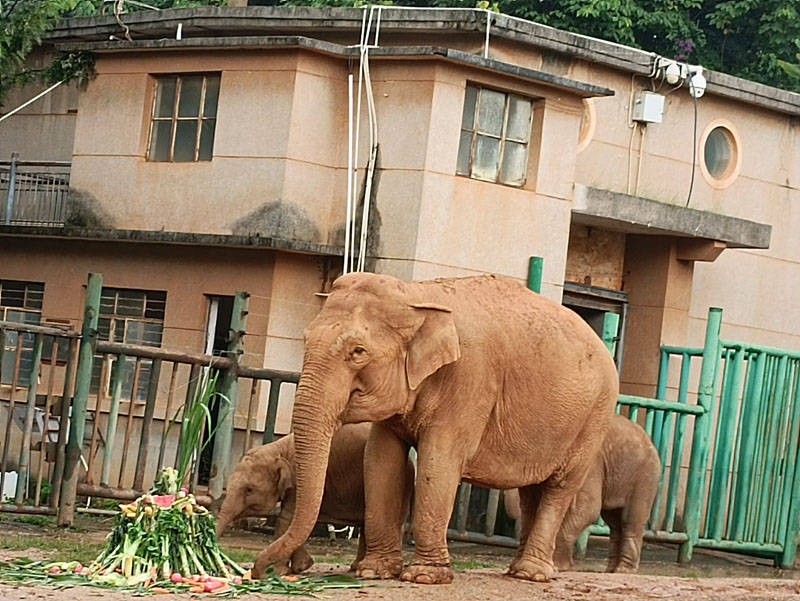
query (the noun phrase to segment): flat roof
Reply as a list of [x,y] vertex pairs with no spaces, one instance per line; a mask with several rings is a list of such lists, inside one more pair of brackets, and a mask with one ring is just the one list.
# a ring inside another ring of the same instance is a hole
[[[481,9],[418,9],[407,7],[373,7],[374,22],[380,21],[379,33],[422,32],[441,34],[465,32],[486,37],[488,23],[488,39],[502,38],[636,74],[649,75],[656,57],[654,53],[591,37],[572,33],[526,20]],[[208,7],[136,12],[123,15],[122,19],[134,39],[173,39],[180,23],[184,38],[244,38],[273,35],[300,35],[323,31],[336,34],[352,33],[353,44],[358,44],[364,15],[370,11],[366,8],[250,7]],[[790,115],[800,115],[800,94],[711,70],[706,70],[707,87],[706,92]],[[110,36],[123,37],[123,30],[113,16],[95,16],[64,20],[46,36],[47,41],[57,45],[87,42],[108,41]]]

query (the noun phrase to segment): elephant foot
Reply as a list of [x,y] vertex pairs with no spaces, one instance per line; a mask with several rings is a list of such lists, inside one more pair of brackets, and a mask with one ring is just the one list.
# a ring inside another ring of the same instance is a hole
[[538,558],[524,557],[516,560],[512,563],[507,573],[513,577],[538,582],[547,582],[555,575],[557,571],[553,563]]
[[291,571],[294,575],[308,570],[315,562],[308,552],[304,549],[294,553],[291,559]]
[[574,570],[574,562],[566,560],[554,560],[554,564],[557,572],[566,572]]
[[606,572],[634,574],[638,572],[638,566],[634,566],[623,563],[619,563],[618,565],[614,566],[607,566]]
[[410,564],[402,573],[401,580],[414,583],[423,584],[451,584],[455,575],[450,563],[443,565]]
[[254,579],[259,580],[263,579],[266,575],[267,570],[271,567],[276,575],[285,575],[290,573],[290,566],[288,561],[282,561],[275,563],[271,563],[264,561],[260,561],[260,556],[256,560],[251,571],[251,577]]
[[389,579],[398,577],[402,570],[402,556],[398,554],[390,557],[385,557],[367,556],[360,560],[355,562],[351,568],[355,570],[357,577],[363,579]]

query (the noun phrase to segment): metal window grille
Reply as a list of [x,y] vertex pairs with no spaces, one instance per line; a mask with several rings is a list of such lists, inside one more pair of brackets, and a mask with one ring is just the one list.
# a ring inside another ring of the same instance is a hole
[[466,87],[456,173],[479,180],[516,186],[523,186],[526,178],[533,102],[530,98],[471,85]]
[[[0,320],[26,324],[38,325],[41,323],[44,283],[6,280],[0,280]],[[25,387],[29,386],[29,374],[33,358],[34,334],[22,334],[9,330],[5,334],[2,358],[2,377],[0,384],[13,384],[17,348],[21,347],[21,352],[17,382],[19,386]]]
[[148,160],[167,162],[189,162],[208,161],[212,160],[215,127],[220,81],[220,74],[163,75],[156,78],[156,87],[152,109],[149,141]]
[[[129,289],[103,288],[101,295],[100,310],[98,321],[98,340],[156,347],[161,347],[166,299],[166,292]],[[136,401],[145,401],[152,369],[152,360],[140,360],[138,379],[136,375],[136,360],[129,356],[124,369],[125,374],[122,395],[129,400],[134,395]],[[103,390],[107,393],[116,360],[98,357],[93,368],[92,391],[97,393],[103,378]],[[134,380],[136,380],[136,393],[132,395]],[[109,364],[103,368],[104,360]]]

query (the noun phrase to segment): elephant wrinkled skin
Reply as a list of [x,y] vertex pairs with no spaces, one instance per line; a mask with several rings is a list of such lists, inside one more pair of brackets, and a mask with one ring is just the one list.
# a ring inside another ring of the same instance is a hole
[[[621,415],[614,415],[594,467],[590,471],[566,514],[556,541],[555,562],[559,571],[573,568],[573,548],[580,534],[601,516],[610,527],[608,572],[637,572],[639,564],[643,535],[659,485],[661,464],[658,452],[646,432],[638,425]],[[504,492],[505,510],[511,518],[518,519],[520,514],[519,499],[516,489]]]
[[[276,537],[285,532],[294,514],[296,501],[295,486],[294,437],[290,434],[274,442],[249,450],[238,464],[230,478],[218,512],[217,533],[222,534],[233,521],[246,517],[266,517],[280,500],[281,506],[276,523]],[[324,490],[318,521],[341,526],[363,526],[364,508],[363,457],[371,423],[344,425],[333,437]],[[276,564],[275,568],[278,573],[306,571],[313,564],[313,560],[302,544],[288,559]],[[407,461],[408,485],[402,502],[407,510],[410,504],[413,480],[413,463]],[[363,533],[359,541],[357,561],[363,557],[365,547]]]
[[[452,582],[453,575],[445,535],[460,480],[496,488],[520,488],[522,507],[530,506],[541,487],[541,500],[535,518],[523,510],[521,544],[509,572],[516,577],[544,581],[555,573],[552,557],[556,534],[568,507],[598,453],[618,396],[617,374],[610,354],[591,328],[573,312],[534,293],[513,279],[487,276],[408,283],[389,276],[357,272],[337,278],[324,305],[307,329],[304,360],[293,412],[297,474],[297,509],[289,529],[258,556],[252,572],[261,578],[268,566],[288,557],[306,539],[315,522],[323,490],[331,437],[341,423],[374,422],[365,453],[365,508],[366,556],[358,563],[358,576],[401,579],[428,584]],[[403,570],[401,492],[406,485],[404,467],[409,445],[417,446],[418,462],[413,518],[415,551],[411,564]]]

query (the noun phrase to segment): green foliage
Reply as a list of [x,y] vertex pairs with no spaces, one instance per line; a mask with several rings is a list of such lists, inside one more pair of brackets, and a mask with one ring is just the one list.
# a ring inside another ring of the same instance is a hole
[[[608,40],[654,52],[666,57],[702,65],[708,68],[772,85],[800,91],[800,81],[790,76],[780,62],[791,60],[795,42],[800,39],[800,0],[498,0],[490,3],[484,0],[400,0],[397,4],[438,7],[486,8],[572,32]],[[342,0],[310,0],[314,6],[343,4]],[[282,0],[287,4],[310,4],[297,0]]]
[[[26,65],[31,52],[40,45],[45,35],[63,18],[94,15],[103,11],[103,0],[0,0],[0,106],[11,90],[35,81],[50,84],[60,81],[76,81],[83,85],[94,75],[94,57],[85,52],[59,53],[51,64],[41,67]],[[200,6],[222,6],[227,0],[144,0],[144,4],[160,9]],[[146,9],[142,6],[122,2],[125,12]]]

